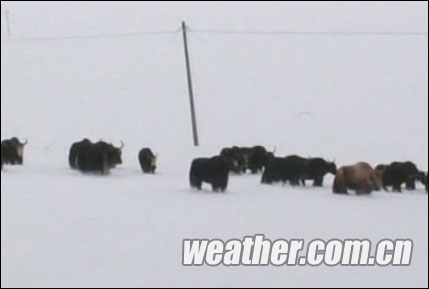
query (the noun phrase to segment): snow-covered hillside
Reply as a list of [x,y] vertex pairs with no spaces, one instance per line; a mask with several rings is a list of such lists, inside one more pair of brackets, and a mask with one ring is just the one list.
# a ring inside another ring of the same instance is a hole
[[[428,197],[423,188],[401,194],[379,192],[367,197],[336,196],[331,193],[332,176],[324,189],[261,186],[259,176],[232,176],[227,194],[214,194],[207,190],[198,193],[189,189],[187,174],[192,158],[217,154],[223,146],[261,144],[281,155],[321,156],[344,165],[366,160],[374,164],[405,160],[415,161],[423,171],[428,169],[428,36],[358,36],[222,35],[191,32],[189,36],[201,143],[199,148],[193,148],[181,34],[174,34],[58,41],[7,41],[1,43],[1,139],[16,136],[29,139],[24,167],[6,167],[1,176],[1,286],[211,286],[428,286]],[[326,239],[367,238],[376,242],[382,239],[411,238],[415,245],[412,265],[408,267],[340,267],[186,268],[181,266],[182,240],[186,238],[240,238],[261,233],[272,239],[281,238]],[[68,169],[67,156],[70,144],[85,137],[115,142],[125,141],[124,164],[108,176],[86,176]],[[159,155],[159,170],[155,176],[143,176],[138,168],[137,153],[144,146],[151,146]]]

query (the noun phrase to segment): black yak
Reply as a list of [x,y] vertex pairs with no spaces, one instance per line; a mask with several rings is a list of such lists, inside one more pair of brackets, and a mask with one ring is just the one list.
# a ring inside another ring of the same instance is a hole
[[92,144],[90,140],[85,138],[82,141],[73,143],[69,151],[69,159],[68,157],[69,164],[72,169],[78,169],[79,166],[78,161],[78,156],[86,151]]
[[252,174],[256,174],[262,172],[262,171],[274,158],[274,152],[268,152],[266,148],[262,146],[254,146],[248,150],[248,168],[251,172]]
[[25,147],[28,143],[28,141],[21,143],[18,138],[14,137],[10,139],[2,141],[1,145],[1,149],[2,165],[22,165],[24,162],[24,149]]
[[291,181],[292,185],[297,185],[302,184],[304,187],[306,184],[306,180],[312,180],[315,187],[322,187],[323,185],[325,176],[329,173],[335,175],[337,171],[336,163],[332,162],[329,162],[321,158],[304,158],[297,155],[285,157],[291,164],[292,169],[291,174],[292,174]]
[[143,148],[139,153],[138,157],[141,168],[144,174],[154,174],[157,167],[157,156],[153,154],[152,150],[149,148]]
[[81,141],[73,144],[70,149],[69,156],[69,164],[72,169],[77,169],[85,173],[95,173],[106,174],[113,168],[122,163],[122,150],[124,146],[123,142],[121,142],[121,147],[116,147],[108,143],[101,141],[94,143],[90,142],[87,138]]
[[221,156],[229,161],[232,165],[231,170],[233,173],[238,174],[244,173],[246,171],[247,165],[245,157],[242,150],[238,147],[234,146],[235,147],[227,148],[223,148],[220,153],[220,157]]
[[230,148],[222,148],[220,155],[229,159],[233,165],[232,172],[238,174],[245,173],[249,170],[252,174],[256,174],[262,171],[265,166],[274,158],[274,153],[267,151],[264,146],[244,147],[239,147],[235,146]]
[[294,164],[290,159],[282,158],[273,158],[266,167],[262,175],[261,184],[271,184],[279,182],[285,184],[289,182],[294,185],[296,183],[294,177],[294,173],[295,168]]
[[225,192],[228,186],[229,174],[232,168],[231,161],[226,158],[222,156],[216,156],[212,158],[200,158],[193,160],[191,166],[189,176],[190,186],[201,191],[203,182],[208,183],[212,186],[212,190],[215,192]]
[[326,174],[330,173],[335,175],[337,170],[335,163],[328,162],[320,158],[305,158],[295,155],[284,158],[275,158],[267,165],[262,178],[262,183],[266,184],[270,184],[274,182],[280,182],[285,183],[289,182],[292,186],[305,185],[306,180],[313,180],[313,186],[319,187],[323,186],[324,178]]
[[392,190],[396,192],[402,192],[402,185],[405,184],[407,190],[416,190],[416,181],[418,180],[420,172],[415,164],[411,162],[394,162],[389,165],[384,167],[382,171],[383,187],[388,192],[388,187],[392,187]]

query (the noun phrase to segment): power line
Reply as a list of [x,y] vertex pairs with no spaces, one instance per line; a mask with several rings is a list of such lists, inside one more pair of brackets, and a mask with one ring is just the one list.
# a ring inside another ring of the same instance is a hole
[[189,32],[197,33],[210,34],[237,34],[260,35],[292,35],[315,36],[427,36],[429,32],[390,32],[386,31],[374,32],[366,31],[368,32],[340,32],[318,31],[263,31],[241,30],[221,30],[199,29],[195,29],[189,28]]
[[[326,36],[427,36],[429,32],[352,32],[339,32],[317,31],[263,31],[241,30],[221,30],[199,29],[195,29],[187,27],[188,32],[192,33],[209,34],[252,35],[279,35]],[[110,34],[75,35],[67,36],[48,36],[21,38],[16,38],[10,37],[1,39],[1,42],[15,42],[38,41],[72,40],[87,39],[112,38],[144,36],[151,36],[175,34],[182,32],[182,28],[174,30],[155,31],[137,32],[114,33]]]
[[1,39],[1,42],[15,42],[38,41],[45,41],[68,40],[90,39],[109,38],[132,37],[139,36],[164,35],[175,34],[181,32],[181,28],[176,30],[164,31],[158,31],[136,32],[119,33],[113,34],[102,34],[84,35],[66,36],[40,37],[18,38],[7,38]]

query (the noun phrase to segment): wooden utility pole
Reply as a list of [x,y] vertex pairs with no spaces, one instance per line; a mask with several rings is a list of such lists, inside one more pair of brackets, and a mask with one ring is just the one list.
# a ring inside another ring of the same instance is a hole
[[189,53],[187,37],[187,27],[185,22],[183,20],[182,24],[182,28],[184,47],[185,54],[186,66],[188,85],[190,103],[191,115],[193,138],[194,146],[199,146],[199,139],[198,135],[197,122],[195,106],[193,89],[192,80],[191,69],[190,64]]

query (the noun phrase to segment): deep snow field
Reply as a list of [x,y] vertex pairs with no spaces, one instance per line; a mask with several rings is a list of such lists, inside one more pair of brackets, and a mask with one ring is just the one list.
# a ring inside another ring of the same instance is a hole
[[[332,175],[327,178],[325,188],[319,189],[260,185],[260,176],[232,176],[227,194],[212,194],[208,188],[200,193],[189,189],[187,174],[192,158],[217,154],[223,146],[261,144],[281,155],[297,154],[335,159],[339,166],[366,160],[374,164],[412,159],[423,170],[427,170],[428,152],[428,35],[405,38],[391,37],[329,37],[218,35],[190,33],[190,42],[201,147],[192,147],[186,82],[180,34],[86,40],[9,42],[1,42],[1,138],[16,136],[29,139],[24,167],[6,167],[1,175],[1,287],[32,286],[95,286],[99,287],[184,286],[282,286],[363,286],[428,287],[428,196],[421,185],[417,191],[398,194],[378,192],[366,197],[332,195],[331,191]],[[260,233],[271,239],[355,238],[372,240],[410,238],[415,245],[412,265],[408,267],[290,267],[186,268],[181,266],[182,240],[188,238],[239,238]],[[124,164],[107,176],[83,175],[68,168],[67,157],[69,146],[84,137],[101,138],[116,144],[124,140]],[[137,161],[137,152],[144,146],[150,146],[159,154],[158,173],[153,176],[141,175]]]

